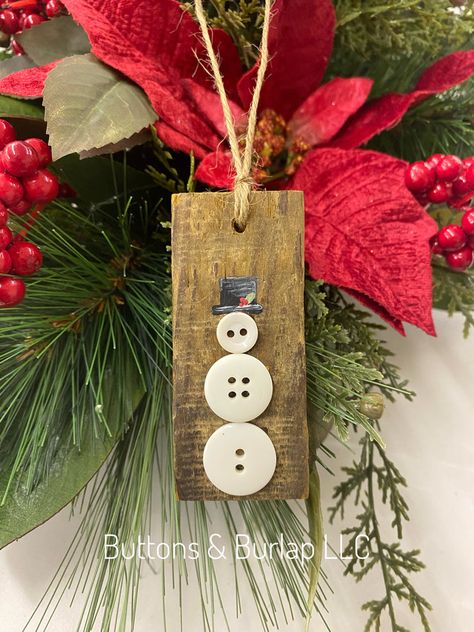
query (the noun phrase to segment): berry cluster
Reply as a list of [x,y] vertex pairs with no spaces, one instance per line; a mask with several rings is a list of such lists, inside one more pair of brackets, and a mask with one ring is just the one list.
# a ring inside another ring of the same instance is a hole
[[426,160],[413,163],[407,169],[405,176],[405,182],[407,187],[423,205],[432,204],[447,204],[453,208],[463,208],[474,196],[474,157],[470,157],[463,160],[456,156],[452,155],[435,154]]
[[431,245],[433,254],[443,255],[447,263],[452,269],[459,270],[466,270],[472,265],[474,258],[474,207],[464,212],[461,221],[461,225],[453,224],[449,224],[440,229],[436,236],[432,240]]
[[41,23],[48,19],[60,16],[62,14],[66,13],[66,9],[60,0],[12,0],[7,4],[8,8],[0,10],[0,32],[7,36],[7,40],[11,36],[11,44],[13,51],[17,54],[22,54],[23,50],[20,44],[15,40],[14,35]]
[[56,176],[46,168],[51,162],[51,154],[49,146],[42,139],[34,138],[23,141],[16,140],[15,129],[6,121],[0,118],[0,276],[0,307],[11,307],[20,303],[24,299],[26,287],[23,279],[5,275],[14,274],[20,277],[32,275],[39,270],[42,264],[42,255],[37,246],[25,240],[24,231],[15,236],[8,226],[9,213],[19,216],[27,214],[36,204],[36,213],[45,204],[55,199],[59,193],[59,184]]

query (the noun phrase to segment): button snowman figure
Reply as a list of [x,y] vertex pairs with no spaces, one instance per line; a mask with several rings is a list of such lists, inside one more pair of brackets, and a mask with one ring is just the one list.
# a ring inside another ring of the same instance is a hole
[[206,474],[214,486],[225,493],[235,496],[245,496],[253,494],[265,487],[273,476],[276,466],[276,453],[272,441],[264,431],[250,422],[259,417],[267,408],[272,398],[273,388],[271,376],[264,364],[256,358],[247,354],[257,342],[258,330],[256,322],[249,314],[262,312],[262,306],[255,302],[257,282],[255,277],[231,277],[220,280],[220,305],[212,307],[212,312],[216,315],[225,314],[218,323],[216,333],[219,345],[230,354],[222,357],[211,366],[205,379],[204,390],[206,401],[213,412],[227,423],[216,430],[208,440],[203,453],[203,462]]

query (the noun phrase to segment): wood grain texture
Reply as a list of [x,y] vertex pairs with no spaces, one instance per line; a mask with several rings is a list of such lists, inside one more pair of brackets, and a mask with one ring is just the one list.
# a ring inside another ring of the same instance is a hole
[[267,366],[273,379],[274,391],[272,402],[264,413],[253,422],[269,434],[277,452],[277,467],[273,478],[265,488],[248,498],[259,500],[305,498],[308,494],[308,441],[306,411],[306,373],[304,327],[304,212],[303,193],[294,191],[278,192],[256,192],[251,195],[252,212],[246,230],[237,234],[232,223],[234,210],[232,193],[209,193],[173,195],[172,237],[174,397],[173,402],[175,473],[178,497],[184,500],[227,500],[231,498],[214,487],[207,478],[202,463],[203,450],[210,435],[225,422],[210,410],[204,396],[204,379],[211,365],[226,353],[218,343],[215,330],[221,317],[211,314],[211,307],[219,303],[219,279],[228,276],[256,276],[258,280],[257,300],[263,307],[263,313],[254,316],[259,330],[259,340],[250,352]]

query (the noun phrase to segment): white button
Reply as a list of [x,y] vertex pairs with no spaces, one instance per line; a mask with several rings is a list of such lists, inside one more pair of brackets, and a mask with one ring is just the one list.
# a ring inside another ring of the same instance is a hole
[[226,315],[219,321],[216,332],[219,344],[227,351],[231,353],[244,353],[253,348],[257,341],[258,337],[258,329],[255,320],[247,314],[240,312],[234,312]]
[[243,354],[225,355],[212,365],[205,379],[204,390],[206,399],[209,406],[214,413],[223,419],[230,422],[247,422],[255,419],[265,411],[271,401],[273,390],[272,379],[265,365],[255,357]]
[[205,447],[203,457],[204,468],[209,479],[218,489],[230,495],[241,496],[253,494],[265,487],[272,477],[276,467],[276,453],[272,441],[264,431],[252,424],[236,424],[232,423],[224,425],[212,434]]

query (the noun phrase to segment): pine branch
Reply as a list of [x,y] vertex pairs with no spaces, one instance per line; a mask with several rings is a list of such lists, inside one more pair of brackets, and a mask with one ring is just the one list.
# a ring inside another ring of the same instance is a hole
[[[356,525],[343,530],[343,534],[349,536],[343,556],[352,556],[346,568],[345,574],[350,574],[358,581],[362,580],[370,573],[378,567],[382,576],[385,593],[383,597],[366,603],[361,607],[369,613],[365,631],[385,629],[383,621],[386,613],[390,622],[391,632],[403,632],[404,628],[397,622],[395,603],[399,601],[406,601],[412,612],[417,614],[426,632],[431,630],[426,613],[431,610],[431,606],[416,590],[411,582],[411,575],[420,571],[425,567],[419,559],[419,551],[403,551],[399,541],[390,544],[385,541],[377,515],[377,506],[378,500],[385,506],[390,507],[393,515],[391,526],[395,530],[398,541],[403,537],[403,524],[409,519],[408,508],[402,492],[406,485],[406,481],[382,449],[368,438],[364,437],[361,442],[362,447],[360,460],[343,469],[347,478],[337,486],[334,493],[335,504],[330,510],[330,519],[332,523],[338,514],[343,518],[346,505],[351,501],[361,508]],[[359,555],[353,556],[354,551]]]
[[383,133],[368,143],[370,148],[397,156],[411,162],[424,159],[434,153],[450,153],[464,157],[471,155],[474,142],[474,129],[472,123],[474,119],[474,80],[470,79],[459,86],[444,93],[428,99],[407,113],[402,122],[394,128]]

